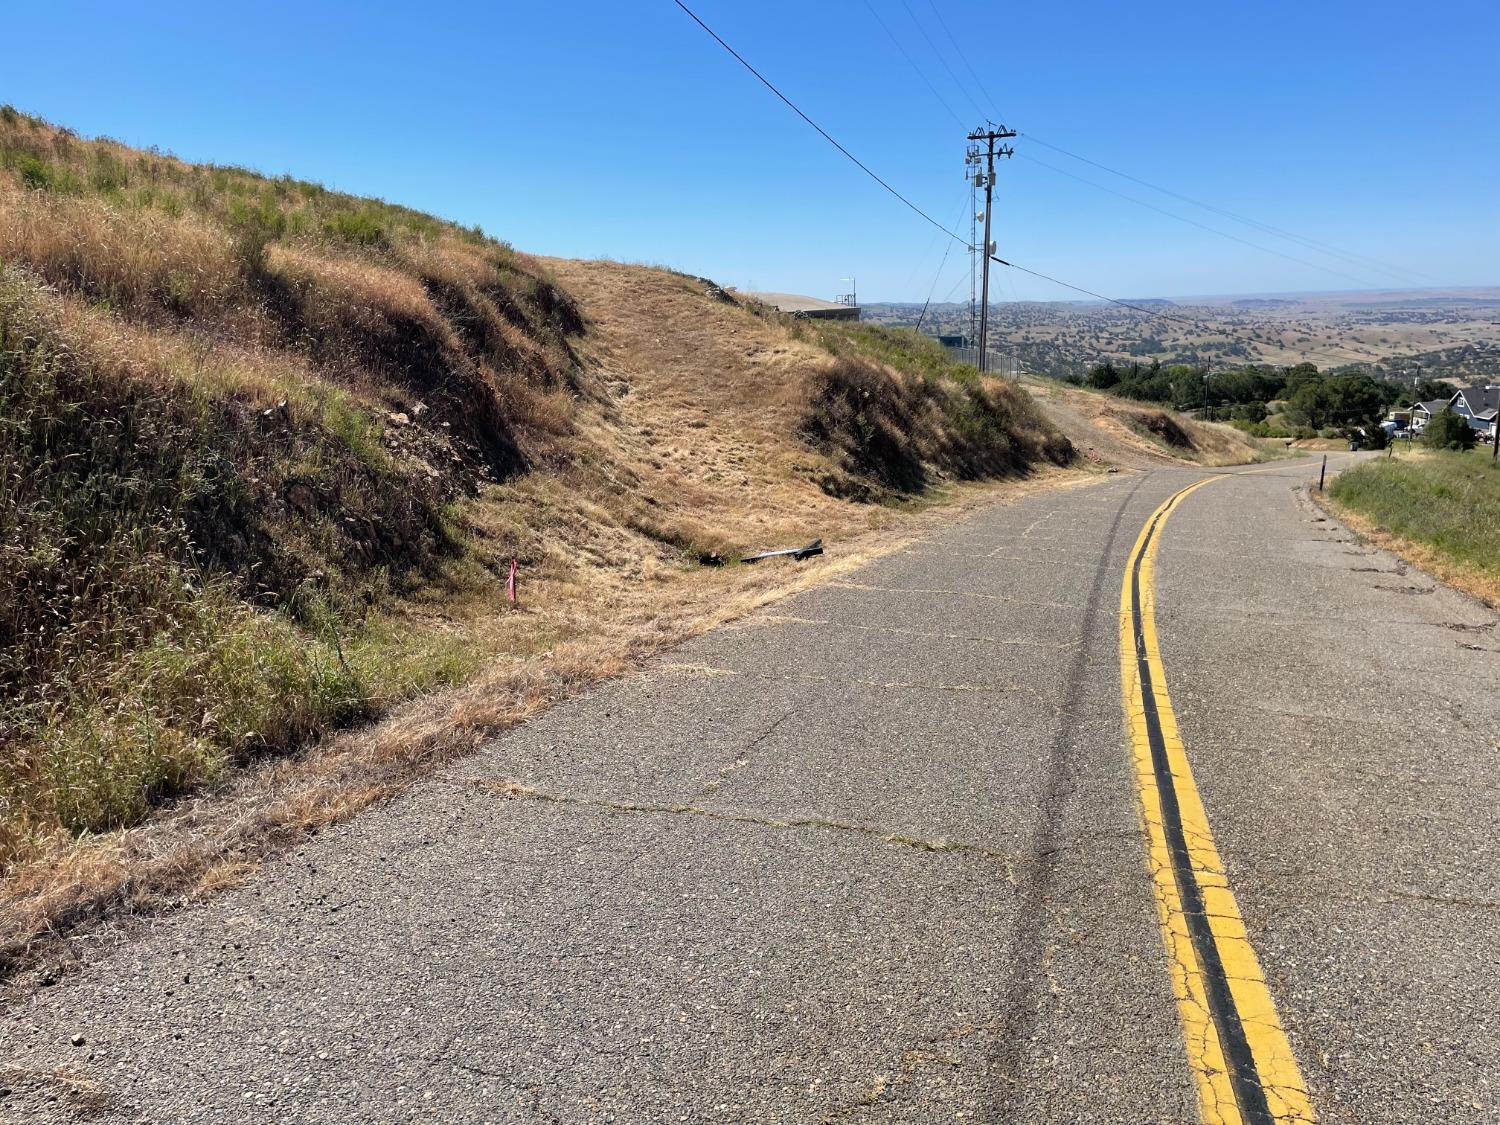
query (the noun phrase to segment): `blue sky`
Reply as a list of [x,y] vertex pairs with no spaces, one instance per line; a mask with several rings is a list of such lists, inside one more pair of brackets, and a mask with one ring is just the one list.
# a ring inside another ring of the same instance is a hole
[[[1163,3],[994,4],[963,0],[688,0],[704,19],[854,153],[944,223],[967,229],[962,134],[985,115],[1084,156],[1265,223],[1402,267],[1399,275],[1329,257],[1088,167],[1021,138],[1000,179],[995,232],[1002,256],[1117,297],[1500,283],[1499,4],[1333,0],[1226,5]],[[831,296],[857,275],[862,300],[968,297],[964,250],[956,246],[940,276],[943,239],[848,163],[720,49],[669,0],[391,4],[24,4],[9,9],[0,99],[73,128],[206,160],[294,174],[475,223],[529,251],[663,263],[730,284]],[[1182,223],[1054,172],[1041,162],[1325,268],[1299,264]],[[1068,298],[1068,292],[1001,270],[997,298]],[[927,76],[925,83],[872,14],[872,8]]]

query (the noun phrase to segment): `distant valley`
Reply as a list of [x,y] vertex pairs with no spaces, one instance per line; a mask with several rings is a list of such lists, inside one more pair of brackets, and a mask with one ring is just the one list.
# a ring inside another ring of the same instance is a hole
[[[1078,375],[1100,362],[1191,363],[1222,370],[1255,364],[1290,365],[1309,360],[1323,369],[1349,367],[1400,380],[1435,378],[1468,381],[1500,372],[1500,287],[1191,297],[1178,299],[1141,298],[1128,301],[1146,311],[1100,302],[1009,302],[990,305],[991,346],[1019,370],[1061,378]],[[920,326],[925,333],[971,337],[971,306],[965,302],[929,306],[924,314],[920,303],[874,303],[863,306],[863,319],[892,326]]]

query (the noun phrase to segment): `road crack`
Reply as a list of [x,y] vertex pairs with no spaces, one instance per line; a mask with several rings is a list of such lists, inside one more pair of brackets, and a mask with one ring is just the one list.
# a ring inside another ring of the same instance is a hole
[[802,817],[780,818],[711,809],[692,804],[635,802],[602,798],[590,798],[538,789],[510,779],[469,778],[469,783],[479,790],[508,800],[523,799],[558,805],[594,808],[613,812],[696,817],[721,822],[753,825],[773,829],[816,829],[864,836],[891,845],[929,852],[971,855],[998,862],[1004,867],[1008,881],[1015,884],[1014,863],[1018,856],[971,842],[917,836],[899,832],[889,832],[870,826],[823,817]]

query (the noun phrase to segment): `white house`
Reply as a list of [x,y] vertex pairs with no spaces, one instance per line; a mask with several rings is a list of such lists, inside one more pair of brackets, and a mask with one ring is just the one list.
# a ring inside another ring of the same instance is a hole
[[1411,409],[1411,424],[1413,429],[1419,432],[1423,429],[1433,416],[1442,412],[1449,404],[1451,400],[1437,399],[1415,403]]

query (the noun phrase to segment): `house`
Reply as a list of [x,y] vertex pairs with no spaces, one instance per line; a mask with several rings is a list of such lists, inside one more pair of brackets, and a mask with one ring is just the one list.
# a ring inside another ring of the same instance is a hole
[[1420,432],[1432,418],[1448,407],[1450,400],[1440,399],[1436,399],[1415,403],[1411,409],[1411,428],[1415,431]]
[[1488,433],[1494,426],[1500,403],[1500,385],[1489,384],[1464,388],[1455,393],[1448,405],[1456,414],[1466,419],[1471,428]]

